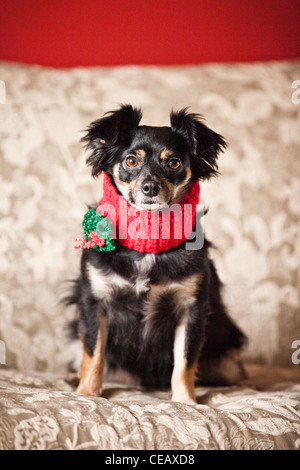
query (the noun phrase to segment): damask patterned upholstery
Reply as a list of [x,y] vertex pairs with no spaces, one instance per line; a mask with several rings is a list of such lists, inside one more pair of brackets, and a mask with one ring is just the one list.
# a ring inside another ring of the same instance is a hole
[[[101,178],[93,181],[85,164],[86,156],[79,142],[86,125],[121,103],[129,103],[144,108],[143,124],[168,126],[169,110],[189,106],[191,111],[203,114],[206,124],[227,138],[228,149],[220,159],[220,177],[202,185],[201,200],[209,209],[204,222],[206,235],[216,246],[212,253],[225,286],[224,296],[232,316],[249,337],[249,344],[243,356],[247,360],[262,364],[292,366],[292,342],[300,340],[299,289],[300,232],[299,227],[300,205],[300,108],[293,82],[300,78],[300,61],[249,64],[176,67],[145,67],[81,68],[62,70],[6,63],[0,64],[0,79],[6,84],[5,104],[0,104],[0,273],[0,339],[6,347],[6,365],[0,365],[0,380],[3,402],[0,427],[0,448],[66,448],[72,445],[87,448],[118,448],[292,448],[299,447],[299,385],[285,385],[266,393],[247,389],[198,390],[199,404],[195,408],[168,402],[169,395],[157,393],[150,394],[118,388],[112,393],[112,401],[77,397],[63,381],[52,381],[52,375],[63,377],[71,355],[66,343],[65,326],[75,313],[72,309],[66,310],[58,302],[68,289],[65,281],[78,275],[79,253],[73,249],[75,237],[81,236],[81,221],[87,205],[101,198]],[[84,413],[89,413],[88,435],[79,432]],[[142,436],[133,425],[135,418],[147,428]],[[66,437],[69,428],[78,435]],[[156,422],[161,434],[156,436]]]

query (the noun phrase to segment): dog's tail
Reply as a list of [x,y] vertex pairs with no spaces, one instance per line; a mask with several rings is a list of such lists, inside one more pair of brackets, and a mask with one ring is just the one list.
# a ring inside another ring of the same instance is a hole
[[259,390],[267,390],[272,387],[281,383],[300,383],[300,368],[296,366],[286,366],[286,367],[262,365],[256,364],[245,363],[244,366],[246,372],[247,378],[246,380],[242,382],[242,385],[248,385]]
[[[79,318],[77,317],[65,325],[65,332],[67,339],[67,347],[69,356],[69,360],[68,369],[69,373],[77,373],[80,367],[82,355],[82,350],[81,345],[79,339]],[[60,303],[65,306],[79,305],[81,296],[81,277],[79,276],[78,278],[70,281],[67,281],[69,285],[67,294],[61,298]]]
[[[77,305],[79,304],[81,295],[81,288],[80,290],[81,283],[81,279],[79,276],[78,278],[67,282],[71,283],[71,287],[68,294],[63,297],[60,301],[60,303],[66,306]],[[68,323],[67,328],[68,338],[71,340],[79,339],[78,338],[79,319],[75,319]]]
[[80,299],[81,293],[80,287],[81,283],[81,278],[80,276],[76,279],[72,279],[74,280],[67,281],[70,285],[71,283],[71,288],[69,289],[69,293],[61,299],[60,303],[67,306],[78,304]]

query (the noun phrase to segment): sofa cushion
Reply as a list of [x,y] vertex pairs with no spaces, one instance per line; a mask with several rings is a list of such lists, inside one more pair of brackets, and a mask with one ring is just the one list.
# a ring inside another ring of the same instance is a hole
[[243,387],[196,388],[198,404],[191,406],[169,401],[172,392],[144,392],[138,388],[134,389],[114,383],[105,383],[103,397],[93,398],[77,394],[72,387],[63,380],[49,373],[35,373],[25,375],[17,371],[1,370],[0,375],[0,413],[1,417],[0,436],[0,449],[16,449],[21,450],[88,449],[141,450],[145,449],[174,450],[200,450],[204,449],[247,450],[291,450],[300,448],[300,385],[284,383],[264,393]]

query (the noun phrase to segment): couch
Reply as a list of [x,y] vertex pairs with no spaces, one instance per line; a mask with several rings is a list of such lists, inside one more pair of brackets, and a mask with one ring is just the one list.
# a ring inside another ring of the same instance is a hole
[[[300,60],[228,65],[224,64],[174,67],[134,66],[75,68],[66,70],[4,62],[0,63],[0,78],[3,83],[0,108],[0,240],[0,336],[2,356],[0,367],[0,449],[74,449],[131,450],[294,449],[300,448],[300,362],[298,354],[300,335],[299,261],[300,257],[299,202],[300,180],[300,104],[292,84],[300,77]],[[192,111],[203,114],[208,125],[225,136],[229,145],[220,162],[220,177],[201,186],[201,201],[209,209],[204,221],[205,234],[217,247],[211,251],[224,285],[224,297],[231,315],[248,336],[249,342],[243,354],[250,380],[238,386],[216,387],[196,387],[197,405],[191,406],[170,401],[170,391],[148,391],[117,380],[104,382],[103,397],[93,398],[77,394],[71,381],[66,381],[68,366],[75,353],[67,341],[66,326],[75,314],[73,308],[66,309],[59,302],[68,289],[68,280],[77,276],[80,255],[74,248],[74,239],[81,235],[81,221],[87,205],[101,198],[101,177],[93,181],[85,164],[86,155],[79,142],[83,131],[90,122],[115,107],[120,103],[129,103],[144,108],[144,124],[168,125],[169,110],[189,106]]]

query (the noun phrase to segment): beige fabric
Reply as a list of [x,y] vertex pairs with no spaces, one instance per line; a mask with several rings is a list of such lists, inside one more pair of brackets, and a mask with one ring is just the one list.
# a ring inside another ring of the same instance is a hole
[[171,392],[157,392],[147,393],[108,383],[104,388],[104,398],[92,398],[77,394],[63,380],[55,378],[50,374],[30,374],[24,375],[15,371],[0,371],[0,388],[1,392],[0,409],[1,420],[0,433],[0,449],[16,449],[21,450],[38,449],[42,450],[65,449],[114,449],[141,450],[145,449],[178,450],[224,449],[229,450],[280,450],[300,448],[300,385],[284,384],[276,389],[263,393],[246,388],[242,389],[233,387],[212,389],[208,388],[197,389],[196,393],[199,404],[191,406],[169,401],[171,396]]
[[0,339],[6,343],[8,365],[20,368],[54,371],[66,365],[66,350],[63,340],[63,327],[72,314],[57,306],[58,297],[64,292],[63,281],[77,275],[80,255],[73,248],[75,237],[81,236],[81,222],[86,203],[97,201],[101,194],[101,180],[92,180],[85,165],[85,155],[79,144],[82,131],[89,123],[121,102],[129,102],[145,109],[143,123],[158,125],[168,124],[169,110],[191,105],[191,110],[205,115],[207,124],[227,138],[230,147],[220,161],[221,177],[202,186],[201,200],[211,209],[205,218],[206,233],[219,249],[213,253],[221,276],[226,286],[226,300],[232,315],[250,338],[246,358],[267,363],[291,364],[292,342],[300,338],[299,287],[300,232],[299,227],[300,160],[299,155],[300,133],[300,105],[292,103],[292,82],[300,77],[300,61],[296,62],[241,65],[216,65],[185,67],[127,67],[56,70],[0,63],[0,78],[6,84],[6,104],[0,104],[0,186],[1,190],[0,209],[0,269],[1,281],[0,304]]
[[[145,392],[107,383],[103,395],[110,399],[79,397],[70,386],[50,374],[59,372],[62,378],[70,356],[66,347],[64,327],[74,312],[58,306],[58,298],[66,292],[62,281],[78,275],[79,253],[73,249],[74,239],[81,235],[81,221],[87,204],[101,197],[101,180],[92,180],[85,165],[86,156],[79,145],[81,131],[92,121],[121,102],[129,102],[145,109],[143,124],[168,125],[169,110],[191,105],[191,111],[204,113],[207,124],[227,138],[230,147],[220,161],[222,177],[202,185],[201,200],[211,209],[205,218],[206,235],[219,247],[213,252],[222,280],[226,283],[225,297],[231,313],[250,338],[245,357],[259,362],[290,365],[294,340],[300,340],[299,287],[300,232],[299,227],[300,203],[299,124],[300,106],[292,102],[292,82],[300,77],[300,61],[296,62],[242,65],[216,65],[185,67],[128,67],[57,70],[0,63],[0,78],[6,84],[6,104],[0,104],[0,339],[6,347],[6,366],[0,364],[0,448],[41,449],[95,448],[100,449],[293,449],[300,447],[299,424],[299,385],[284,384],[270,390],[271,379],[265,376],[270,391],[260,392],[247,388],[196,389],[199,406],[188,406],[170,402],[170,392]],[[26,375],[25,370],[37,371]]]

